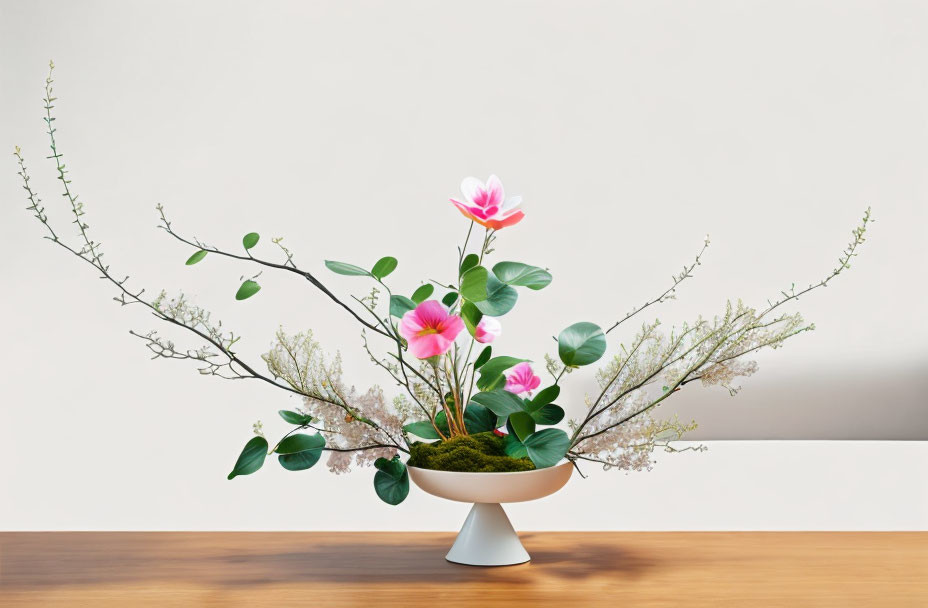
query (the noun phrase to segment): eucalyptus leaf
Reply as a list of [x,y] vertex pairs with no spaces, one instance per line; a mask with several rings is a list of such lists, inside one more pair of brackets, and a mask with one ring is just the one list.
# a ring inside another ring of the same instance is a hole
[[486,315],[496,317],[502,316],[507,313],[515,306],[518,296],[518,292],[512,287],[502,282],[491,273],[487,276],[486,291],[486,297],[484,300],[475,302],[478,309]]
[[199,262],[205,258],[208,252],[204,250],[199,250],[193,254],[189,257],[185,263],[187,265],[193,265]]
[[504,422],[505,429],[507,434],[518,439],[518,436],[513,426],[511,421],[507,417]]
[[411,299],[417,304],[421,303],[430,297],[434,291],[434,287],[431,283],[427,283],[422,285],[413,292]]
[[465,301],[461,307],[460,315],[463,320],[468,331],[471,335],[475,335],[476,328],[480,321],[483,315],[471,301]]
[[474,363],[474,369],[476,370],[481,368],[490,358],[492,354],[492,347],[487,344],[478,356]]
[[267,455],[268,447],[268,442],[264,437],[256,436],[247,442],[234,466],[233,470],[229,474],[227,478],[230,480],[239,475],[247,475],[253,473],[261,468]]
[[479,264],[479,255],[472,253],[464,257],[459,270],[460,275],[462,275],[469,270],[473,268]]
[[479,370],[479,377],[476,383],[479,389],[485,391],[492,390],[504,382],[504,378],[503,373],[517,364],[528,360],[527,359],[505,356],[499,356],[491,359],[482,365]]
[[536,410],[556,400],[560,393],[560,387],[557,385],[552,385],[538,392],[532,399],[529,409]]
[[378,470],[374,477],[374,487],[377,494],[385,503],[395,506],[404,501],[409,492],[409,480],[408,471],[404,463],[400,461],[397,455],[393,459],[379,458],[375,461],[374,465]]
[[447,420],[447,417],[444,411],[437,412],[435,419],[435,424],[438,428],[445,436],[449,436],[450,432]]
[[537,468],[547,468],[555,465],[564,457],[570,445],[570,437],[561,429],[548,428],[531,434],[522,442],[526,449],[528,456],[533,462]]
[[328,269],[337,274],[348,276],[373,276],[370,272],[360,267],[351,264],[335,261],[326,260],[325,265]]
[[536,410],[530,412],[530,414],[536,423],[543,425],[551,425],[558,424],[564,418],[565,413],[562,407],[552,403],[551,404],[547,404]]
[[471,397],[471,402],[484,406],[498,416],[508,416],[514,413],[524,411],[524,401],[516,395],[507,391],[499,389],[488,392],[481,392],[476,394]]
[[450,308],[457,300],[459,294],[453,291],[446,294],[441,300],[443,305]]
[[558,337],[558,351],[561,361],[568,366],[581,366],[590,364],[600,359],[606,351],[606,340],[604,332],[598,325],[588,322],[580,322],[572,325],[562,331]]
[[472,402],[464,409],[464,421],[467,432],[471,434],[490,431],[496,430],[498,420],[497,415],[490,410],[479,403]]
[[403,428],[406,432],[421,438],[431,440],[436,440],[441,438],[435,428],[430,421],[426,420],[411,423],[404,425]]
[[524,458],[528,456],[527,450],[523,444],[514,434],[510,433],[506,437],[504,441],[504,453],[512,458]]
[[460,286],[460,292],[463,298],[472,302],[480,302],[486,300],[488,296],[488,285],[489,273],[485,267],[477,266],[470,269],[462,275]]
[[320,460],[322,453],[322,448],[309,450],[291,454],[283,454],[278,456],[278,461],[283,468],[292,471],[297,471],[309,469],[313,466]]
[[318,432],[312,435],[299,433],[288,436],[282,440],[274,451],[279,454],[293,454],[310,450],[321,450],[325,445],[325,440]]
[[375,263],[370,273],[371,274],[378,279],[383,279],[394,271],[398,264],[397,258],[388,256],[382,258]]
[[278,413],[283,420],[291,424],[298,425],[305,425],[310,423],[314,419],[310,415],[288,410],[279,410]]
[[508,285],[521,286],[527,287],[534,290],[540,290],[552,282],[552,275],[544,269],[517,262],[498,262],[492,269],[494,275],[502,282]]
[[390,315],[401,319],[405,313],[416,308],[416,303],[409,298],[399,295],[392,295],[390,298],[390,305],[389,309]]
[[251,297],[257,293],[261,288],[259,284],[252,280],[245,280],[235,294],[235,300],[244,300]]
[[508,422],[518,438],[522,441],[535,432],[536,424],[532,416],[523,411],[510,414]]
[[252,232],[245,235],[242,242],[245,249],[249,250],[255,246],[256,246],[259,241],[260,237],[258,233]]

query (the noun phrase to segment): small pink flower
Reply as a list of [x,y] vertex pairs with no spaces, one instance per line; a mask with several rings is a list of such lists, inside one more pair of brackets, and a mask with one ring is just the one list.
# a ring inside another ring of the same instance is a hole
[[532,367],[528,362],[522,362],[513,367],[507,375],[507,379],[505,387],[506,391],[520,395],[524,393],[529,393],[537,388],[541,382],[541,378],[534,374]]
[[506,199],[502,184],[497,176],[491,175],[485,184],[476,178],[472,177],[465,178],[460,186],[464,201],[460,201],[453,198],[449,200],[460,210],[463,215],[483,226],[495,230],[516,224],[524,217],[524,213],[518,207],[522,201],[521,196],[514,196]]
[[477,342],[484,343],[490,343],[501,334],[501,324],[496,318],[484,316],[475,328],[474,336]]
[[428,300],[421,303],[413,310],[406,312],[402,318],[399,329],[402,336],[407,339],[409,352],[414,356],[420,359],[425,359],[435,356],[445,354],[450,348],[458,334],[464,329],[463,319],[456,315],[450,315],[442,304],[435,300]]

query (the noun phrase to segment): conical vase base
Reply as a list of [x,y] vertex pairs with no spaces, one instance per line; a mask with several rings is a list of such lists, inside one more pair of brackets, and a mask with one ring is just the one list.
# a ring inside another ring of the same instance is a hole
[[447,560],[454,563],[477,566],[501,566],[518,564],[528,562],[530,558],[501,505],[497,503],[475,503],[468,515],[451,549],[446,556]]

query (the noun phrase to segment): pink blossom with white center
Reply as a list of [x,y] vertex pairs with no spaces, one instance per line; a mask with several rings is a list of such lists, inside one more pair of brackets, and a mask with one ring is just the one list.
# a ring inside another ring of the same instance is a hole
[[528,362],[522,362],[513,367],[506,375],[507,379],[505,387],[506,391],[519,395],[529,393],[538,388],[541,382],[541,378],[535,374],[531,366]]
[[464,201],[451,198],[450,200],[464,216],[489,229],[497,230],[518,223],[524,216],[524,212],[518,208],[522,201],[522,196],[514,196],[506,199],[502,183],[496,175],[491,175],[485,184],[475,177],[468,177],[463,180],[461,186]]
[[409,353],[420,359],[425,359],[444,354],[450,349],[456,337],[464,328],[464,321],[458,315],[450,315],[444,306],[436,300],[428,300],[421,303],[414,309],[404,314],[399,327],[400,334],[407,340]]
[[475,328],[474,337],[478,343],[489,343],[496,339],[501,333],[501,324],[496,318],[484,316]]

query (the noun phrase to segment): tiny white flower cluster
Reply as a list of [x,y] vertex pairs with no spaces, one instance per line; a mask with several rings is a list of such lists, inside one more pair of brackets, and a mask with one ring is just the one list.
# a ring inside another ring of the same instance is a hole
[[789,337],[811,329],[797,312],[770,318],[740,302],[727,304],[725,312],[711,321],[699,318],[692,325],[686,324],[667,335],[658,331],[659,323],[645,324],[630,346],[622,345],[621,352],[596,375],[602,391],[596,400],[588,400],[589,410],[583,421],[574,424],[573,453],[612,467],[630,471],[650,468],[650,454],[656,446],[669,447],[670,441],[680,439],[684,433],[695,428],[694,424],[686,425],[675,421],[654,422],[651,415],[652,410],[685,384],[699,379],[706,386],[723,385],[733,394],[738,390],[733,384],[736,378],[750,376],[757,370],[756,362],[741,358],[764,347],[777,348]]
[[262,357],[275,379],[281,379],[303,397],[306,410],[320,426],[329,451],[328,466],[335,473],[348,472],[352,463],[361,466],[371,465],[379,457],[391,458],[397,451],[395,447],[402,438],[402,427],[410,414],[403,400],[386,401],[381,389],[375,386],[363,393],[344,383],[341,357],[337,355],[331,362],[326,361],[321,349],[309,330],[289,337],[283,330],[278,330],[274,347]]
[[[333,473],[349,473],[352,462],[358,466],[370,466],[379,457],[392,458],[398,451],[392,447],[381,447],[365,449],[357,449],[365,446],[388,445],[396,438],[401,437],[403,421],[385,401],[382,390],[376,386],[363,393],[359,393],[352,387],[345,391],[342,385],[335,392],[343,395],[348,406],[306,397],[304,401],[310,413],[324,423],[327,446],[331,449],[327,464]],[[375,421],[376,427],[353,416],[348,410],[360,413],[369,421]]]

